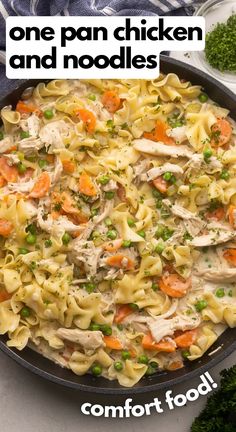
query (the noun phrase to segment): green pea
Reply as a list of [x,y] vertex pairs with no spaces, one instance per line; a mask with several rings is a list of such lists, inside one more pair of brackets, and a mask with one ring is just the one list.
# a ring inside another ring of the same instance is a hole
[[166,228],[165,227],[163,234],[162,233],[162,238],[165,242],[166,241],[173,235],[174,231],[172,229]]
[[146,371],[145,375],[150,376],[156,373],[156,368],[155,368],[150,365],[148,365],[148,367]]
[[52,246],[52,240],[48,239],[44,241],[46,242],[44,244],[46,248],[48,248]]
[[0,140],[3,140],[4,136],[4,135],[3,131],[0,131]]
[[102,374],[102,366],[97,364],[98,365],[94,365],[91,370],[91,371],[94,376],[98,376]]
[[87,96],[88,99],[92,101],[95,101],[96,100],[96,96],[97,95],[91,94]]
[[158,243],[155,248],[155,252],[159,254],[161,254],[164,250],[165,246],[161,243]]
[[105,324],[101,325],[100,324],[100,329],[104,335],[109,336],[112,334],[112,329],[109,325]]
[[17,169],[19,173],[20,174],[24,174],[26,172],[27,168],[22,162],[19,162],[17,165]]
[[147,364],[148,364],[149,360],[147,356],[145,355],[140,355],[138,358],[138,363]]
[[171,177],[172,177],[172,173],[171,172],[167,172],[163,174],[163,179],[166,181],[170,181]]
[[29,225],[28,225],[26,229],[26,231],[34,235],[36,234],[37,230],[37,228],[35,224],[33,223]]
[[135,221],[133,219],[129,218],[128,217],[127,222],[129,227],[134,227],[135,225]]
[[28,244],[32,245],[36,243],[37,238],[35,234],[33,234],[29,233],[26,237],[25,239]]
[[151,288],[154,290],[152,291],[157,291],[159,289],[159,285],[157,283],[153,282]]
[[141,230],[137,232],[138,235],[145,239],[146,235],[145,231],[143,230]]
[[62,241],[64,245],[68,245],[71,239],[71,237],[68,233],[64,233],[64,235],[62,237]]
[[195,305],[195,307],[198,313],[199,312],[200,312],[208,306],[208,304],[206,300],[199,300]]
[[123,363],[121,361],[118,361],[114,362],[114,369],[117,371],[121,371],[123,368]]
[[154,361],[150,361],[152,362],[149,362],[149,364],[153,369],[157,369],[159,365],[158,364],[158,363]]
[[122,324],[117,324],[117,328],[121,331],[125,328],[124,327]]
[[42,159],[41,158],[38,162],[39,167],[42,169],[48,164],[47,160]]
[[131,355],[129,351],[128,350],[124,350],[123,352],[122,350],[121,356],[123,360],[126,360],[131,358]]
[[229,170],[223,169],[220,175],[220,178],[226,180],[228,180],[230,177],[230,175],[228,171]]
[[23,247],[18,249],[19,253],[19,254],[23,254],[24,255],[29,253],[30,252],[29,249]]
[[94,240],[100,237],[100,232],[96,230],[94,230],[91,234],[91,238]]
[[22,318],[28,318],[30,315],[30,310],[29,308],[25,306],[25,307],[22,308],[20,312]]
[[90,282],[86,283],[84,285],[85,290],[89,293],[95,292],[93,291],[96,289],[96,285],[94,283]]
[[198,97],[199,101],[202,103],[203,103],[207,102],[208,98],[208,95],[207,94],[203,92],[204,93],[201,93]]
[[213,153],[211,149],[206,149],[205,151],[204,149],[203,155],[205,160],[207,160],[211,157]]
[[152,189],[152,194],[154,198],[161,198],[162,196],[161,192],[155,188]]
[[164,232],[164,227],[160,225],[160,227],[159,225],[156,231],[155,236],[157,238],[161,238]]
[[122,247],[127,248],[129,248],[132,244],[133,243],[129,240],[123,240],[122,245]]
[[216,297],[221,298],[225,296],[225,293],[224,288],[221,288],[217,289],[215,293]]
[[45,118],[46,119],[48,120],[53,118],[54,114],[53,115],[53,111],[52,109],[48,109],[46,110],[45,110],[43,114]]
[[89,327],[90,330],[93,331],[99,331],[100,329],[100,325],[95,323],[91,323]]
[[171,184],[175,184],[177,180],[175,176],[173,175],[172,174],[170,181]]
[[98,210],[99,209],[95,208],[91,210],[91,218],[92,218],[98,215]]
[[29,135],[29,131],[21,131],[20,134],[20,138],[22,139],[29,138],[30,134]]
[[117,231],[115,230],[109,230],[106,235],[107,235],[108,238],[112,240],[115,240],[117,237]]
[[186,359],[190,356],[190,352],[187,350],[183,350],[181,353],[183,358]]
[[105,222],[105,225],[108,226],[112,225],[112,222],[110,218],[108,217],[107,217],[104,222]]
[[112,119],[108,119],[110,120],[107,120],[106,124],[109,128],[113,128],[114,127],[114,123]]
[[107,191],[106,193],[105,191],[105,198],[109,200],[113,199],[115,195],[115,192],[111,191]]
[[139,306],[137,304],[133,303],[129,303],[129,307],[134,311],[138,311],[139,310]]
[[110,181],[110,177],[108,175],[104,175],[102,176],[98,179],[98,182],[103,185],[105,185]]
[[157,209],[161,209],[162,207],[162,199],[157,199],[156,202],[156,207]]

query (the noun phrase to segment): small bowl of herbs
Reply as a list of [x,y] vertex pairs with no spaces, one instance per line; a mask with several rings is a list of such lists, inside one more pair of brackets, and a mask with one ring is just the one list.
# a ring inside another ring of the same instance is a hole
[[208,0],[197,11],[196,15],[203,16],[206,20],[206,43],[204,51],[196,52],[193,55],[196,65],[207,70],[212,76],[223,82],[224,81],[229,83],[236,84],[236,0]]

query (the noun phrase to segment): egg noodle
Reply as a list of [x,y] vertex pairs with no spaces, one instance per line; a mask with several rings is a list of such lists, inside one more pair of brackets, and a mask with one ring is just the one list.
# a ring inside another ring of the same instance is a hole
[[182,368],[185,362],[196,360],[204,354],[226,328],[236,326],[236,129],[228,111],[211,101],[201,89],[171,73],[152,81],[140,80],[56,80],[25,90],[15,109],[8,105],[1,110],[2,126],[0,136],[0,335],[8,334],[7,346],[21,350],[28,346],[78,375],[89,373],[118,381],[121,386],[132,387],[145,375]]

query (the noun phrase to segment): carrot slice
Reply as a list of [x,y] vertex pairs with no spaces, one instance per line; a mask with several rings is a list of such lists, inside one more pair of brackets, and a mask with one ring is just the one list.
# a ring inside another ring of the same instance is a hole
[[228,209],[228,214],[229,222],[233,228],[236,228],[236,206],[232,205],[230,205]]
[[235,266],[236,266],[236,249],[228,249],[223,253],[223,257],[231,264]]
[[144,138],[152,140],[156,142],[160,141],[161,142],[168,145],[175,145],[175,142],[173,138],[167,136],[166,132],[170,127],[164,122],[160,120],[157,120],[156,125],[153,131],[149,132],[144,132],[143,136]]
[[106,264],[113,267],[123,269],[129,270],[134,268],[134,261],[130,258],[122,254],[119,254],[108,257],[106,260]]
[[171,297],[178,298],[184,297],[191,285],[191,279],[189,278],[186,280],[184,279],[176,273],[172,274],[168,274],[164,275],[163,276],[159,282],[159,286],[162,292],[163,292],[169,296]]
[[8,237],[10,235],[14,228],[12,223],[6,219],[0,219],[0,235],[2,235],[4,237]]
[[207,213],[206,214],[206,218],[209,219],[214,219],[218,221],[222,220],[223,218],[224,220],[225,212],[223,207],[220,207],[215,210]]
[[0,173],[3,178],[8,182],[16,182],[18,178],[18,173],[17,169],[14,165],[12,166],[9,165],[8,162],[7,158],[3,157],[0,157]]
[[88,196],[95,196],[97,195],[97,191],[90,176],[86,173],[84,172],[80,175],[79,182],[79,189],[80,193],[81,193]]
[[66,173],[70,174],[74,173],[75,169],[76,169],[76,165],[74,161],[70,160],[64,160],[63,162],[62,160],[63,169]]
[[102,246],[103,249],[109,252],[114,252],[121,248],[122,246],[123,240],[121,239],[117,239],[113,241],[105,242]]
[[83,121],[85,128],[88,133],[93,133],[95,129],[96,123],[96,118],[94,114],[90,111],[86,109],[79,109],[78,111],[77,109],[76,115]]
[[120,341],[116,338],[112,336],[104,336],[103,339],[105,343],[106,347],[115,350],[122,350],[123,347]]
[[6,185],[7,183],[7,182],[4,177],[0,174],[0,187],[2,187]]
[[142,343],[143,348],[151,351],[154,350],[166,352],[174,352],[176,349],[176,345],[174,341],[172,340],[168,341],[162,340],[158,343],[156,343],[152,336],[151,332],[150,332],[143,336]]
[[168,184],[166,180],[162,179],[164,178],[160,176],[153,180],[153,184],[157,190],[158,189],[161,193],[166,193],[168,188]]
[[211,129],[212,133],[211,144],[212,146],[219,147],[223,146],[228,143],[232,135],[232,127],[229,122],[225,119],[221,118],[219,118],[215,124],[214,123]]
[[126,304],[118,306],[114,319],[114,323],[118,324],[122,322],[125,318],[134,312],[130,307],[128,304]]
[[50,188],[51,182],[49,174],[45,171],[43,172],[42,172],[36,181],[32,190],[29,195],[30,198],[41,198],[45,196],[49,190]]
[[186,331],[181,335],[178,336],[174,338],[174,340],[176,344],[179,348],[187,348],[193,344],[196,340],[197,336],[197,331],[195,328],[194,330]]
[[80,213],[80,210],[76,207],[76,203],[75,202],[72,198],[67,192],[63,192],[61,195],[61,197],[58,193],[57,195],[59,195],[57,201],[61,202],[62,210],[66,213],[76,214]]
[[17,104],[16,107],[16,112],[17,110],[20,114],[24,114],[29,113],[29,114],[34,112],[35,113],[38,115],[42,115],[42,111],[36,106],[32,104],[27,104],[24,102],[20,100]]
[[9,294],[5,289],[1,289],[0,292],[0,303],[10,299],[12,296],[12,294]]
[[113,113],[117,111],[121,106],[121,100],[117,93],[117,92],[110,90],[105,92],[104,92],[102,96],[102,102],[103,106],[107,109],[108,112]]

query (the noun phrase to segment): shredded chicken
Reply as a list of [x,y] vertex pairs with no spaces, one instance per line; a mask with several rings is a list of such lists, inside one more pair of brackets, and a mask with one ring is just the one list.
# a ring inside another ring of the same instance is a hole
[[190,175],[196,173],[197,173],[202,170],[206,173],[208,174],[212,174],[221,171],[223,166],[221,162],[215,156],[211,156],[207,162],[205,161],[204,156],[203,154],[197,154],[197,153],[192,155],[191,159],[186,163],[184,167],[185,171],[185,174]]
[[31,136],[28,138],[26,138],[19,141],[18,145],[19,151],[23,152],[26,156],[30,156],[33,153],[35,153],[44,147],[44,142],[39,138],[31,137]]
[[183,157],[188,158],[188,159],[192,157],[193,153],[187,146],[180,145],[176,146],[166,145],[164,143],[160,142],[154,142],[154,141],[143,138],[139,139],[135,139],[133,142],[134,146],[133,144],[134,149],[140,152],[147,153],[156,156],[170,156],[174,158]]
[[205,226],[206,222],[201,219],[193,213],[181,206],[177,204],[172,204],[169,199],[165,199],[161,202],[168,207],[172,214],[179,217],[179,218],[183,219],[183,223],[187,232],[192,236],[196,236]]
[[169,172],[177,174],[183,174],[183,169],[178,165],[173,164],[169,163],[165,163],[165,164],[159,167],[155,167],[151,169],[144,174],[141,175],[141,180],[144,181],[150,181],[160,176],[166,172]]
[[220,268],[222,269],[214,268],[196,272],[194,273],[206,280],[217,283],[223,283],[236,282],[236,268]]
[[8,149],[11,149],[13,145],[13,141],[12,137],[8,136],[7,136],[1,140],[0,143],[0,154],[4,153],[8,151],[10,150]]
[[167,136],[168,136],[174,139],[178,144],[183,142],[183,141],[187,140],[186,131],[186,126],[182,125],[184,126],[182,126],[167,130],[166,132]]
[[59,338],[76,343],[82,346],[84,349],[89,350],[95,350],[98,348],[105,346],[104,342],[103,341],[103,335],[101,331],[93,331],[85,330],[73,329],[59,328],[56,333]]
[[195,239],[189,240],[189,244],[192,246],[197,247],[203,247],[213,245],[229,242],[227,241],[231,240],[236,237],[236,231],[230,230],[225,230],[221,228],[220,230],[211,230],[208,234],[204,234],[194,238]]
[[53,170],[50,174],[51,183],[51,187],[55,185],[60,179],[63,170],[63,166],[61,161],[57,156],[55,164],[53,168]]
[[95,247],[93,241],[89,241],[77,238],[71,242],[71,249],[69,254],[69,258],[71,262],[77,265],[84,263],[84,268],[87,274],[92,277],[96,275],[99,260],[102,253],[103,249],[99,247]]
[[168,319],[159,319],[157,316],[157,319],[152,321],[153,322],[148,322],[148,325],[153,337],[157,343],[161,341],[164,337],[169,336],[173,336],[176,330],[180,330],[184,331],[193,329],[197,327],[200,323],[200,318],[196,316],[192,317],[185,317],[175,316],[174,318]]
[[49,152],[49,153],[53,150],[57,149],[64,148],[63,137],[67,135],[69,131],[69,127],[67,123],[63,120],[59,120],[49,123],[47,123],[40,131],[39,136],[42,141],[46,146]]

